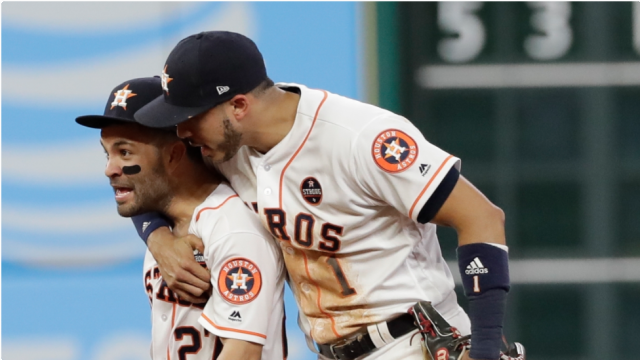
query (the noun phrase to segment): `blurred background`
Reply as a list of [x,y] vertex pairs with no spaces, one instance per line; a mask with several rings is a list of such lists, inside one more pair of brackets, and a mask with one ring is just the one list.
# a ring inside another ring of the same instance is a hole
[[[159,74],[169,51],[181,38],[205,30],[232,30],[253,38],[263,53],[270,77],[276,81],[295,82],[370,102],[408,117],[435,144],[463,159],[463,174],[507,213],[507,238],[511,254],[512,289],[509,297],[506,336],[526,344],[529,360],[590,360],[638,358],[634,345],[640,335],[640,97],[640,3],[557,2],[335,3],[204,3],[48,2],[2,3],[2,360],[140,360],[149,358],[150,311],[142,283],[142,261],[145,248],[128,220],[119,217],[103,171],[105,160],[97,132],[74,124],[75,116],[102,113],[110,89],[127,79]],[[296,326],[296,305],[290,293],[286,297],[290,360],[314,359]],[[455,231],[439,229],[443,251],[455,274]]]

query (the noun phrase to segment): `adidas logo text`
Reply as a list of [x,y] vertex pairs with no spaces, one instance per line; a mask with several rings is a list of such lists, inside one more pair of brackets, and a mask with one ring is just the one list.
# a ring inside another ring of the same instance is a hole
[[478,257],[477,257],[473,260],[472,260],[470,264],[466,267],[465,274],[469,275],[480,274],[485,274],[489,272],[489,270],[488,269],[484,267],[482,263]]

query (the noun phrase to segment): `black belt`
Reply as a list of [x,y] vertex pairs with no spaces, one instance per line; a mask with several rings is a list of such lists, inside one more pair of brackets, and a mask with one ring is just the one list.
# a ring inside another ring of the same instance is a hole
[[[340,342],[334,345],[326,344],[318,344],[319,352],[324,356],[330,359],[341,360],[352,360],[368,353],[377,348],[371,339],[370,335],[367,333],[348,340],[344,343]],[[387,326],[390,334],[394,339],[402,336],[417,328],[412,317],[408,314],[403,314],[397,318],[387,322]]]

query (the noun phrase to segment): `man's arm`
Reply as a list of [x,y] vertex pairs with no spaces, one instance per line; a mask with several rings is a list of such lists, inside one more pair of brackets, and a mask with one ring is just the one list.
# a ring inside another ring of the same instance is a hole
[[[161,226],[149,233],[145,232],[144,222],[133,219],[134,224],[139,234],[145,242],[157,263],[162,276],[169,288],[175,292],[182,299],[194,303],[201,303],[206,302],[211,288],[210,281],[210,273],[199,265],[194,258],[193,250],[196,249],[203,253],[204,247],[202,240],[192,234],[177,239],[167,226]],[[154,220],[149,218],[150,214],[139,215],[144,218],[145,222]]]
[[431,221],[438,225],[451,227],[456,230],[458,237],[458,245],[461,246],[474,243],[494,243],[504,245],[506,244],[504,227],[505,217],[504,212],[499,208],[491,203],[483,194],[461,175],[458,180],[453,189],[435,216]]
[[506,297],[509,287],[508,258],[505,238],[504,221],[504,212],[492,203],[464,177],[460,176],[453,189],[432,220],[435,224],[452,227],[458,232],[458,260],[465,293],[469,299],[469,312],[472,328],[472,344],[470,354],[465,354],[464,359],[498,359],[502,340],[502,330]]
[[263,346],[252,342],[234,339],[231,339],[219,338],[223,344],[223,349],[220,355],[217,359],[220,360],[236,360],[240,359],[247,360],[260,360]]

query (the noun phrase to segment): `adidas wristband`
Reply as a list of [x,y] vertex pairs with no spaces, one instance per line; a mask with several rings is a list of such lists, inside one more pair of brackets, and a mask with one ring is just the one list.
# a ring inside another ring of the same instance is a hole
[[458,263],[464,289],[467,296],[476,295],[480,295],[486,291],[497,288],[501,288],[508,291],[509,287],[508,253],[503,248],[486,243],[473,243],[458,247],[457,251]]
[[476,359],[498,359],[500,355],[503,323],[507,293],[510,289],[508,265],[508,255],[506,246],[498,246],[486,243],[476,243],[460,246],[457,250],[459,268],[465,293],[469,300],[469,313],[472,335],[469,357]]
[[152,212],[134,216],[131,218],[136,229],[139,235],[146,245],[147,244],[148,238],[151,233],[158,228],[165,226],[170,227],[172,223],[161,214],[156,212]]

